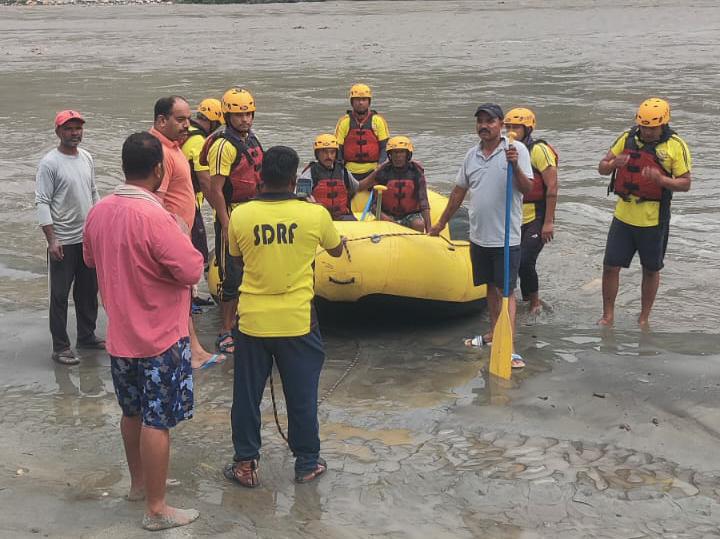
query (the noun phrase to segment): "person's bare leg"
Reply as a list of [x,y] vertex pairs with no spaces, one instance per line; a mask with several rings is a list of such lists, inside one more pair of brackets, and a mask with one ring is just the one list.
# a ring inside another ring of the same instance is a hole
[[193,369],[197,369],[206,363],[212,356],[212,355],[204,349],[199,341],[195,331],[192,316],[190,316],[188,325],[189,327],[191,350],[191,365]]
[[146,515],[155,518],[162,517],[174,521],[176,526],[188,524],[196,518],[190,518],[186,510],[181,510],[167,505],[165,497],[167,474],[169,462],[170,437],[168,429],[160,429],[142,426],[140,437],[140,447],[146,495]]
[[638,322],[641,327],[648,327],[649,323],[649,316],[655,300],[659,286],[660,280],[660,271],[650,271],[643,268],[641,290],[641,312],[638,319]]
[[139,416],[130,417],[124,416],[121,419],[120,428],[123,440],[131,481],[130,490],[127,498],[132,501],[138,501],[144,498],[144,481],[142,463],[140,449],[141,419]]
[[542,309],[542,304],[539,297],[539,292],[528,293],[528,300],[529,304],[530,314],[534,315],[539,313]]
[[512,342],[513,345],[512,350],[513,354],[515,351],[514,346],[516,331],[516,322],[517,300],[515,294],[512,290],[509,295],[508,308],[511,323],[512,337],[513,337]]
[[424,232],[425,230],[425,224],[422,218],[416,218],[411,221],[409,225],[409,228],[413,228],[412,229],[420,232]]
[[492,341],[493,332],[500,312],[502,301],[502,292],[496,287],[489,284],[487,286],[487,303],[489,312],[490,326],[489,331],[483,336],[483,340],[487,343],[493,342]]
[[619,287],[619,281],[620,267],[612,266],[604,266],[602,277],[603,316],[597,323],[604,326],[612,326],[614,321],[614,312],[615,302]]

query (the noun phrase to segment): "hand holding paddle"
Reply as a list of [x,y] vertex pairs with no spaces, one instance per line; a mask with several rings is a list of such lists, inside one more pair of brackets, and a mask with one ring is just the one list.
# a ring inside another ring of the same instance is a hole
[[[513,164],[517,163],[517,150],[512,144],[515,138],[513,133],[508,133],[509,146],[506,151],[506,156],[508,161],[507,168],[505,209],[504,252],[504,281],[502,305],[493,333],[493,344],[491,354],[489,370],[491,374],[506,380],[511,378],[513,344],[513,330],[509,312],[509,304],[510,252],[509,248],[510,232],[510,222],[512,203]],[[514,156],[514,161],[510,160]]]

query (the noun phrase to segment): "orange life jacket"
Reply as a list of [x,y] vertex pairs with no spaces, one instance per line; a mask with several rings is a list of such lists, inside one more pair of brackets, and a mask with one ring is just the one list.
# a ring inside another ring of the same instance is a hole
[[376,112],[371,110],[362,124],[359,123],[354,111],[348,110],[347,112],[350,119],[349,131],[345,138],[343,145],[343,157],[345,162],[362,163],[377,163],[380,157],[380,143],[375,133],[372,128],[372,119]]
[[612,175],[608,192],[613,192],[624,199],[631,195],[635,195],[641,201],[662,201],[664,197],[664,189],[651,180],[642,175],[643,168],[648,167],[658,169],[663,175],[672,176],[669,172],[664,169],[656,153],[657,145],[670,139],[675,132],[670,129],[665,129],[660,139],[654,142],[644,144],[642,148],[638,147],[636,136],[639,130],[636,126],[628,133],[622,154],[630,155],[626,165],[614,171]]
[[263,149],[254,134],[250,133],[247,139],[243,140],[231,129],[223,125],[207,137],[199,158],[200,164],[204,166],[208,165],[207,157],[210,148],[217,139],[223,138],[229,141],[236,148],[236,156],[223,188],[223,193],[227,203],[236,203],[245,202],[255,197],[258,192],[260,183],[260,174],[263,156]]
[[316,201],[328,209],[334,219],[343,215],[347,215],[351,213],[350,204],[350,192],[349,179],[345,168],[341,163],[336,162],[333,169],[329,170],[321,164],[317,162],[311,162],[303,172],[310,169],[312,181],[312,195]]
[[[531,190],[523,195],[523,203],[544,202],[546,195],[546,186],[540,171],[533,167],[533,185]],[[556,160],[556,164],[559,163],[559,157],[557,151],[552,146],[542,139],[532,140],[528,143],[528,149],[531,153],[534,145],[538,143],[544,144],[553,154]]]
[[420,212],[419,187],[420,176],[423,174],[423,169],[414,163],[410,163],[404,170],[399,171],[391,167],[380,170],[376,176],[376,180],[378,184],[385,185],[388,189],[383,193],[382,200],[382,210],[386,213],[395,217],[402,217],[412,213]]

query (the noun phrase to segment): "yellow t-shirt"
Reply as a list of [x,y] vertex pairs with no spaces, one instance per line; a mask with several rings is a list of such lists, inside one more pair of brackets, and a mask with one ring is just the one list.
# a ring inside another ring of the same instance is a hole
[[[647,201],[637,202],[637,197],[630,195],[629,200],[618,197],[614,214],[617,219],[627,224],[640,227],[656,226],[659,224],[660,202],[656,201]],[[686,174],[691,171],[691,156],[687,144],[677,135],[673,135],[669,140],[657,145],[656,153],[664,169],[671,173],[673,177],[678,177]],[[623,152],[629,132],[624,132],[615,142],[610,150],[615,156],[619,155]],[[638,147],[642,148],[643,144],[636,136]]]
[[230,175],[233,164],[237,156],[237,150],[233,144],[228,140],[224,138],[218,138],[213,142],[208,151],[208,169],[211,176],[221,175],[226,177]]
[[[539,142],[533,145],[530,157],[533,169],[543,172],[550,166],[557,167],[557,160],[554,152],[543,143]],[[523,203],[523,225],[533,221],[537,218],[536,203]]]
[[[181,148],[184,155],[188,161],[189,161],[194,172],[203,171],[207,171],[209,167],[201,165],[199,157],[205,141],[205,137],[201,132],[195,131],[190,136],[185,142]],[[202,192],[195,193],[197,207],[200,208],[202,205],[204,200],[204,196]]]
[[258,337],[289,337],[305,335],[311,331],[311,304],[314,294],[314,276],[313,265],[318,245],[326,249],[332,249],[340,245],[340,236],[333,224],[330,214],[323,206],[306,202],[284,194],[278,195],[267,194],[239,206],[232,212],[229,227],[229,251],[232,256],[243,256],[244,270],[238,306],[239,328],[245,334]]
[[[372,129],[379,141],[381,142],[389,138],[390,134],[389,129],[385,120],[380,114],[374,114],[372,120]],[[337,121],[335,133],[336,138],[339,144],[343,145],[346,137],[350,129],[350,116],[346,114]],[[373,171],[376,167],[378,163],[363,163],[345,162],[346,168],[353,174],[364,174]]]
[[203,134],[199,132],[193,132],[185,142],[182,147],[182,151],[186,158],[192,165],[193,171],[207,171],[209,167],[201,165],[200,162],[199,157],[205,141],[205,138]]

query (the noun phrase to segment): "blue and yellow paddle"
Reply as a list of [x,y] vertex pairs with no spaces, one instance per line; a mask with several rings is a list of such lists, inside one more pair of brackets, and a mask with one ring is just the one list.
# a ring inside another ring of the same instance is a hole
[[[493,333],[492,347],[489,370],[491,374],[506,380],[511,379],[513,344],[513,331],[509,311],[510,252],[509,247],[513,173],[513,168],[508,161],[507,166],[504,243],[504,281],[502,305]],[[513,143],[514,133],[508,134],[509,144]]]

